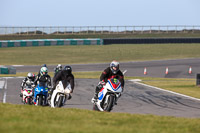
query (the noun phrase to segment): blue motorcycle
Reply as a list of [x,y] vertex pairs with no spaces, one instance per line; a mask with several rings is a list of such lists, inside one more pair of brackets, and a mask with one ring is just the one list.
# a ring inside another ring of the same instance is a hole
[[43,106],[47,105],[47,99],[48,93],[48,89],[46,84],[42,82],[40,82],[36,87],[34,91],[34,103],[37,107],[37,105]]

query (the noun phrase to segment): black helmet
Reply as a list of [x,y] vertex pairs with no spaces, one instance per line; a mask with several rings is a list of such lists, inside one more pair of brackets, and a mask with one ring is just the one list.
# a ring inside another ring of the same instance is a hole
[[71,74],[72,70],[71,66],[65,66],[63,70],[66,70],[68,74]]
[[45,65],[44,63],[42,67],[47,67],[46,63]]

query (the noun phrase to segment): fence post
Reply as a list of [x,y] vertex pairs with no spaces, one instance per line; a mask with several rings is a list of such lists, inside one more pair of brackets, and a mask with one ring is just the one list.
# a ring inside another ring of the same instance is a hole
[[177,33],[177,26],[175,26],[175,33]]
[[49,28],[49,34],[51,34],[51,25]]
[[194,27],[193,25],[192,33],[194,33]]
[[27,36],[29,33],[29,27],[27,27]]
[[184,31],[185,34],[186,32],[186,26],[183,28],[185,28]]
[[12,34],[14,34],[14,27],[12,27]]
[[96,25],[94,28],[94,34],[96,34]]
[[133,26],[133,35],[135,31],[135,26]]
[[7,26],[5,29],[5,36],[7,33]]
[[19,27],[19,35],[21,35],[21,27]]
[[64,27],[64,34],[68,33],[67,32],[67,29],[68,28]]
[[36,36],[37,28],[38,27],[35,27],[35,33],[34,33]]
[[141,32],[143,35],[143,27],[144,29],[143,25],[142,28]]
[[151,30],[151,25],[150,28],[150,35],[152,31]]
[[168,25],[167,27],[167,34],[168,32]]

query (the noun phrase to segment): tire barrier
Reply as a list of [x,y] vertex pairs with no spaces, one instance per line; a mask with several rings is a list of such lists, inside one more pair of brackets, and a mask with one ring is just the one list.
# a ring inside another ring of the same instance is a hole
[[16,74],[16,68],[12,67],[10,67],[0,66],[0,74]]
[[36,46],[45,46],[62,45],[101,45],[103,44],[103,40],[101,39],[41,39],[39,40],[10,40],[0,41],[0,48],[5,47],[19,47]]
[[130,39],[103,39],[104,45],[113,44],[155,44],[160,43],[158,44],[167,43],[200,43],[200,38],[137,38],[133,39],[134,38]]
[[199,86],[200,86],[200,74],[199,72],[196,76],[196,85]]

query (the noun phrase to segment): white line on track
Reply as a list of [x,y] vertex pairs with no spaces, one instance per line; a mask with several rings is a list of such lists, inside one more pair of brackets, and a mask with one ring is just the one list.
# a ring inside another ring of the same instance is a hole
[[7,91],[7,78],[4,79],[6,79],[5,84],[5,88],[4,86],[5,89],[4,90],[3,103],[6,103],[6,99]]
[[23,67],[25,65],[11,65],[14,67]]
[[[163,91],[177,95],[188,98],[194,100],[200,101],[200,99],[189,96],[175,92],[167,90],[153,86],[145,84],[138,82],[134,82],[134,83],[144,86],[148,87],[162,91]],[[131,81],[130,79],[129,81]]]
[[5,81],[0,81],[0,89],[4,89],[3,88]]
[[[6,103],[7,89],[7,79],[16,78],[26,78],[24,77],[0,77],[4,79],[5,79],[4,86],[4,92],[3,99],[3,103]],[[2,87],[2,89],[3,89],[3,88]]]

